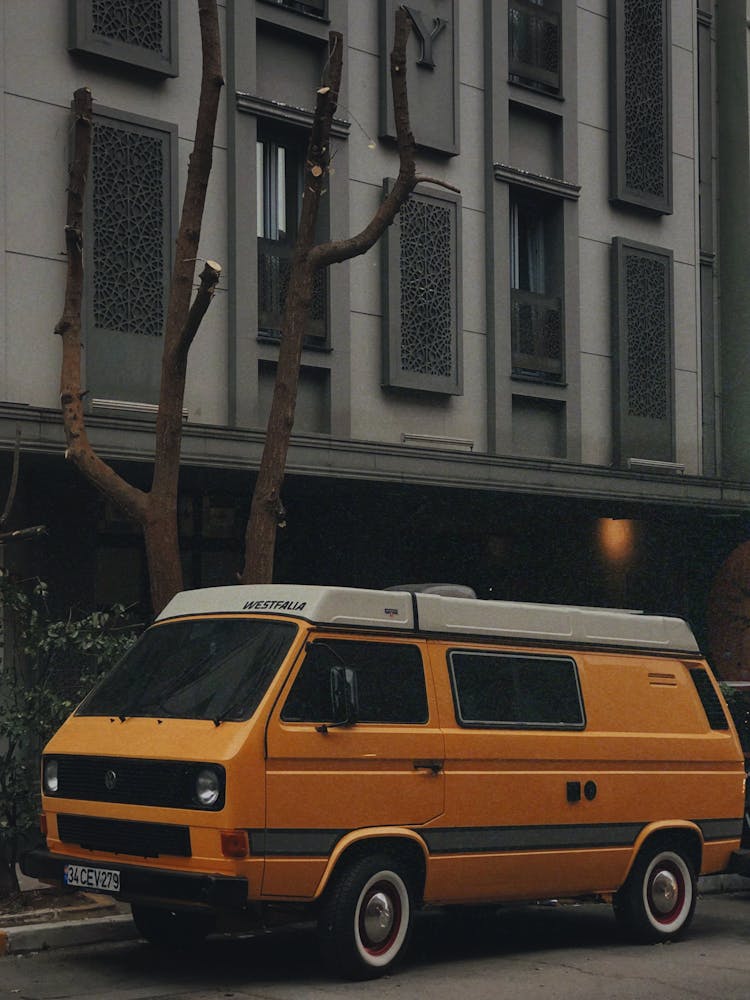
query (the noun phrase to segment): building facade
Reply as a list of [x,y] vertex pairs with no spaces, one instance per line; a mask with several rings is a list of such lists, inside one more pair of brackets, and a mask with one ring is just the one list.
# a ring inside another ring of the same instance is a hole
[[[421,578],[470,584],[483,597],[668,609],[691,617],[701,632],[712,581],[727,555],[748,536],[750,398],[746,339],[750,310],[746,210],[750,185],[746,0],[419,0],[409,4],[408,91],[420,172],[447,181],[461,193],[424,183],[373,251],[319,275],[305,348],[277,556],[277,580],[381,587]],[[65,462],[59,395],[60,344],[52,333],[63,304],[65,204],[73,90],[85,84],[93,90],[95,123],[85,228],[84,370],[89,434],[99,453],[141,486],[149,484],[162,329],[179,207],[194,128],[200,77],[198,7],[190,0],[7,0],[3,6],[0,204],[3,262],[0,272],[0,491],[7,494],[14,443],[20,430],[21,473],[10,525],[45,524],[45,537],[4,546],[4,563],[71,585],[81,603],[144,602],[147,591],[141,538]],[[200,253],[223,264],[222,281],[191,352],[185,410],[180,522],[187,587],[232,581],[241,563],[242,534],[272,391],[307,135],[332,29],[344,34],[344,80],[333,132],[333,166],[319,222],[320,239],[346,237],[364,227],[398,170],[387,74],[395,0],[229,0],[220,6],[226,76]]]

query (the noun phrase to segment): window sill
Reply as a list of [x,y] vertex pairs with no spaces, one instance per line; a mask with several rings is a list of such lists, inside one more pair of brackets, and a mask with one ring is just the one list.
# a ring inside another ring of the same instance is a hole
[[514,370],[511,374],[511,381],[528,383],[541,384],[556,388],[567,388],[569,383],[561,376],[559,377],[548,375],[542,373],[522,372]]
[[537,95],[551,99],[562,103],[566,99],[560,90],[554,91],[546,88],[544,84],[537,84],[532,80],[525,80],[519,77],[512,75],[508,75],[508,81],[509,85],[523,89]]
[[[329,344],[325,343],[310,342],[306,338],[303,342],[303,350],[311,351],[323,354],[331,354],[334,350]],[[256,341],[260,343],[279,346],[280,341],[280,335],[264,331],[258,331]]]

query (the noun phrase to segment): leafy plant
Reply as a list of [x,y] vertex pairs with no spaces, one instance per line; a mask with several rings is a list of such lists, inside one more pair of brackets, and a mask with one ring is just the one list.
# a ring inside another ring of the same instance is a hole
[[19,581],[0,569],[0,616],[4,611],[10,638],[0,659],[0,898],[18,892],[15,865],[21,854],[38,836],[40,754],[48,739],[100,677],[120,658],[135,639],[139,628],[128,620],[126,609],[119,605],[105,611],[59,618],[49,612],[47,584],[39,580]]

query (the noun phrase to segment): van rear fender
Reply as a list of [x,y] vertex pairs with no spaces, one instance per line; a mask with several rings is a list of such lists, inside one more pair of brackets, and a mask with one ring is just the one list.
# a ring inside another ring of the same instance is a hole
[[385,852],[392,855],[406,865],[413,876],[412,887],[416,898],[421,902],[425,882],[428,857],[428,852],[425,842],[413,829],[397,827],[375,827],[352,831],[337,842],[313,897],[317,900],[323,893],[328,885],[335,870],[342,865],[362,856]]
[[682,846],[687,852],[692,861],[696,876],[700,873],[702,861],[703,847],[703,839],[700,829],[696,824],[686,820],[670,820],[651,823],[644,827],[635,841],[625,878],[629,875],[636,858],[647,843],[657,840],[667,846]]

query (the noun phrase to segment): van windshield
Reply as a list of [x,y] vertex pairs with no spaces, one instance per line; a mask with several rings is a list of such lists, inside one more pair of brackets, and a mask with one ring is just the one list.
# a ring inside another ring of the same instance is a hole
[[153,625],[108,675],[93,689],[76,711],[78,716],[151,717],[213,720],[217,724],[222,721],[241,721],[251,716],[288,651],[297,633],[297,626],[289,622],[239,618],[203,618]]

